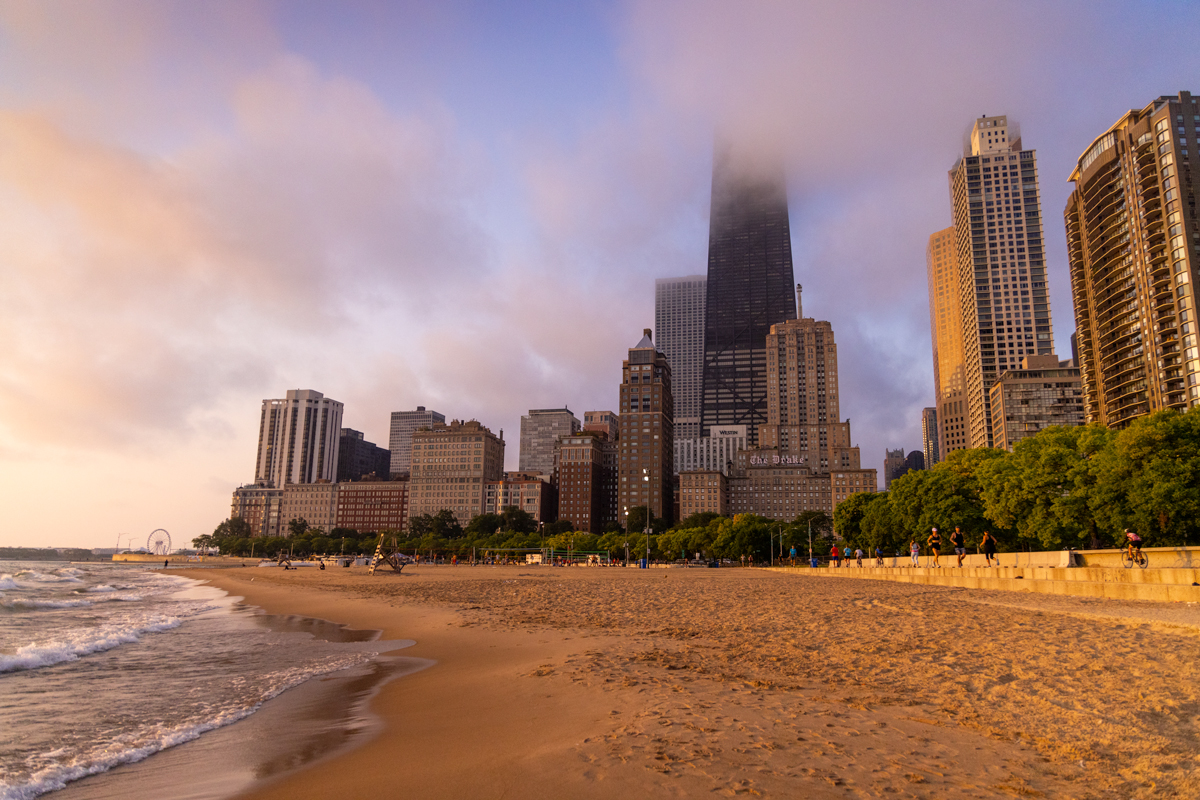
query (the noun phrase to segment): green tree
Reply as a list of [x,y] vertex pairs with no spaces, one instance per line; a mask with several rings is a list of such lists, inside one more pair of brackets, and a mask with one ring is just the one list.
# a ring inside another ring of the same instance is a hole
[[715,512],[698,512],[678,522],[674,527],[680,529],[686,529],[705,528],[715,519],[720,519],[721,515]]
[[483,513],[472,518],[466,527],[465,531],[468,536],[475,537],[485,537],[493,535],[503,527],[503,519],[499,514],[491,513]]
[[298,518],[294,518],[288,522],[288,526],[291,536],[296,537],[303,536],[307,531],[309,527],[309,523],[302,517]]
[[422,540],[429,536],[435,539],[457,539],[463,535],[463,530],[451,511],[443,509],[432,515],[418,515],[409,519],[410,537]]
[[631,535],[636,534],[642,534],[647,526],[646,519],[650,517],[649,526],[653,532],[660,532],[666,530],[667,526],[663,519],[651,516],[648,506],[633,506],[628,509],[627,528]]
[[252,536],[252,530],[250,524],[245,520],[240,517],[232,517],[217,525],[211,537],[215,540],[220,540],[230,538],[240,538]]
[[1125,528],[1136,530],[1155,545],[1168,546],[1195,542],[1200,536],[1200,407],[1194,407],[1185,413],[1169,409],[1139,419],[1117,434],[1114,446],[1103,454],[1100,465],[1102,490],[1097,493],[1093,510],[1119,544]]
[[575,529],[572,521],[563,519],[552,523],[547,523],[543,525],[542,531],[545,536],[552,536],[560,533],[569,532]]
[[503,520],[503,526],[504,530],[522,533],[532,533],[538,530],[538,522],[532,515],[516,506],[508,506],[503,509],[501,516]]
[[[985,514],[995,527],[1014,531],[1017,542],[1041,548],[1088,547],[1096,541],[1096,525],[1093,510],[1100,478],[1101,455],[1111,448],[1115,433],[1097,425],[1070,427],[1049,427],[1017,443],[1012,453],[986,462],[980,469],[981,491]],[[996,539],[1004,545],[1006,537],[1001,533]]]

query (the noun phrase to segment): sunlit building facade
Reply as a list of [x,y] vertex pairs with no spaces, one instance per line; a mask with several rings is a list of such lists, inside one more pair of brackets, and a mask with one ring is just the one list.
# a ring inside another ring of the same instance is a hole
[[1197,337],[1197,264],[1200,259],[1200,222],[1197,217],[1192,167],[1197,163],[1197,130],[1200,125],[1200,107],[1189,92],[1160,97],[1143,108],[1128,111],[1084,151],[1069,178],[1075,186],[1064,211],[1086,421],[1119,429],[1137,418],[1165,408],[1185,409],[1200,403],[1200,352]]
[[[1018,130],[1004,115],[976,119],[965,152],[949,173],[958,268],[964,374],[967,447],[992,447],[990,387],[1004,370],[1016,367],[1025,356],[1053,353],[1053,334],[1046,276],[1036,152],[1023,148]],[[957,448],[950,413],[943,422],[943,447],[946,454]]]

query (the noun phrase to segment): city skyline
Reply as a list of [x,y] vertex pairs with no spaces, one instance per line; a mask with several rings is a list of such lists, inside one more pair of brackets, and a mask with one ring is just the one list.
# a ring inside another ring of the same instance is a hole
[[[970,123],[985,112],[1021,121],[1037,151],[1055,351],[1065,358],[1074,327],[1062,213],[1072,186],[1066,180],[1096,136],[1149,98],[1187,91],[1200,59],[1189,40],[1200,10],[1145,4],[1066,3],[1005,11],[935,4],[912,10],[874,3],[847,9],[764,2],[747,11],[727,4],[615,3],[576,8],[392,7],[356,3],[216,5],[203,16],[184,3],[73,6],[0,2],[0,61],[8,78],[0,91],[0,256],[7,267],[0,276],[0,481],[15,498],[0,545],[105,546],[120,534],[166,528],[182,542],[209,531],[228,514],[230,488],[250,482],[260,401],[301,385],[344,402],[342,426],[387,443],[390,412],[427,406],[452,419],[475,419],[515,444],[521,416],[533,407],[611,408],[629,332],[654,325],[654,279],[705,272],[714,131],[778,145],[788,176],[793,277],[838,332],[841,412],[874,469],[888,444],[918,449],[921,409],[934,404],[925,261],[927,237],[951,221],[946,180]],[[982,26],[1015,43],[1004,67],[981,76],[958,68],[976,53],[968,33]],[[45,474],[81,474],[107,477],[80,487],[70,502],[52,501]],[[845,120],[813,113],[860,95],[862,85],[874,85],[869,113]],[[1109,45],[1155,53],[1132,68],[1096,58]]]

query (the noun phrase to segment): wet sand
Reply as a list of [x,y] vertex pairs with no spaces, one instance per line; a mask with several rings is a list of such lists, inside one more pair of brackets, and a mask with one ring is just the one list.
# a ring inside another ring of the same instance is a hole
[[1186,606],[979,591],[838,578],[808,578],[759,570],[655,570],[460,567],[419,567],[367,576],[364,570],[206,570],[193,573],[273,613],[300,614],[383,631],[384,639],[415,639],[404,655],[438,662],[384,686],[370,706],[383,722],[380,735],[319,765],[261,782],[247,798],[529,797],[680,797],[707,794],[803,797],[1200,797],[1200,608]]

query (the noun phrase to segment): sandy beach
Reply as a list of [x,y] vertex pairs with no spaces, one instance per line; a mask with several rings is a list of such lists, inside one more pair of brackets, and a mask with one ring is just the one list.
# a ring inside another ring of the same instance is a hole
[[657,570],[462,566],[413,568],[367,576],[364,569],[300,570],[198,570],[190,573],[273,613],[301,614],[383,631],[383,638],[416,640],[403,654],[437,663],[387,684],[370,704],[383,728],[375,739],[327,761],[262,783],[246,797],[464,798],[756,796],[795,797],[1200,797],[1200,611],[1198,607],[967,590],[838,578],[809,578],[760,570]]

